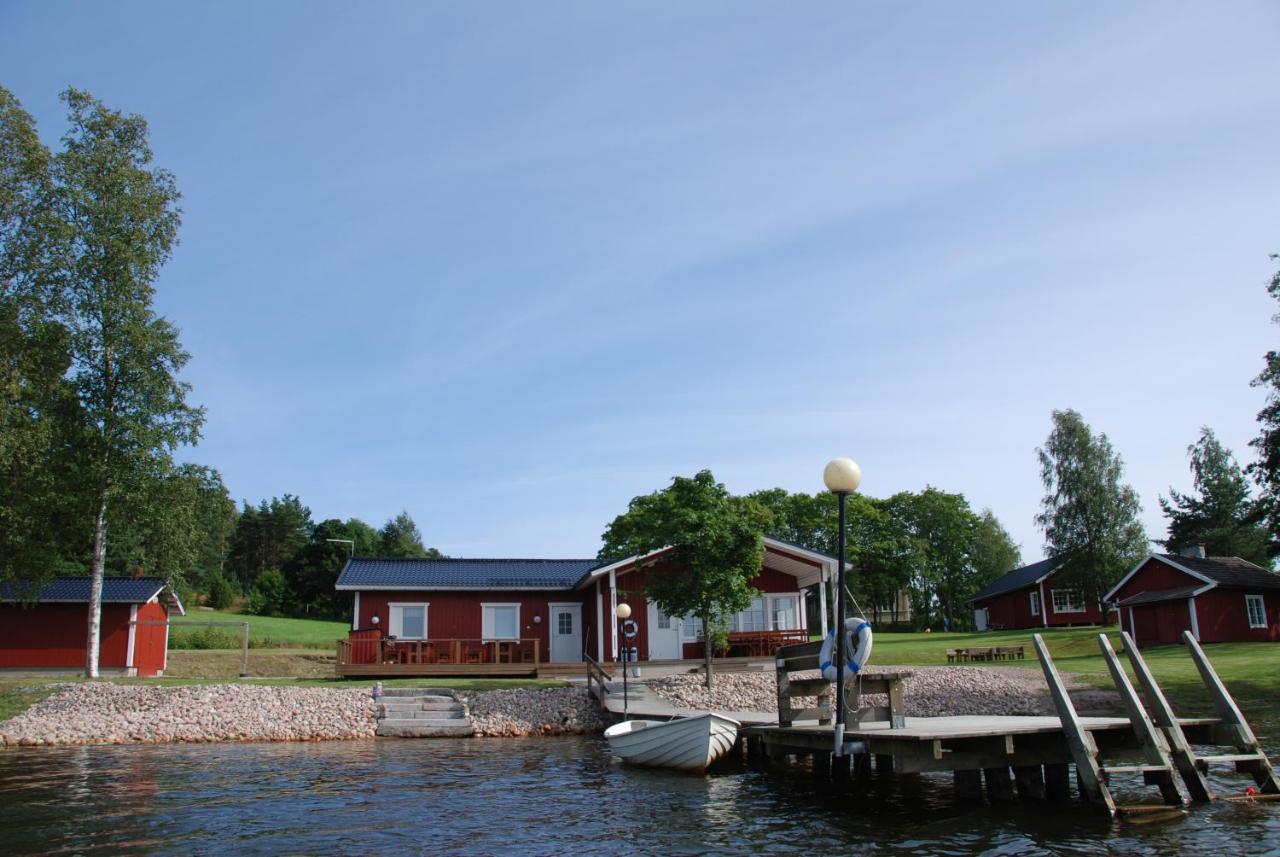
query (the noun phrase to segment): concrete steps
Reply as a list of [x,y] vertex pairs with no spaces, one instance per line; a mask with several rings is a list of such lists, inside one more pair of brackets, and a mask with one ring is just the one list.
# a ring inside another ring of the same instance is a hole
[[377,735],[389,737],[469,737],[475,732],[465,706],[447,691],[426,692],[409,688],[394,688],[385,691],[377,709]]

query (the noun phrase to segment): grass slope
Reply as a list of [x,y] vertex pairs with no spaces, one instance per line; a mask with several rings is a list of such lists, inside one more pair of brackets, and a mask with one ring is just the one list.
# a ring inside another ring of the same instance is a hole
[[346,622],[260,616],[231,612],[201,611],[193,610],[185,616],[174,616],[172,620],[176,630],[183,625],[193,625],[190,632],[214,631],[232,638],[238,643],[241,631],[232,627],[201,629],[193,623],[214,621],[223,622],[249,622],[251,643],[259,647],[278,646],[294,648],[321,648],[334,650],[336,640],[347,637],[349,626]]

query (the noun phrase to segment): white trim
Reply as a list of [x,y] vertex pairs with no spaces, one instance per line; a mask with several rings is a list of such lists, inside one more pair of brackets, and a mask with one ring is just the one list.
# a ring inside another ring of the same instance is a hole
[[1187,599],[1188,601],[1191,629],[1194,638],[1198,643],[1200,640],[1200,632],[1198,624],[1198,618],[1194,594],[1193,596]]
[[[482,602],[480,606],[482,607],[482,642],[488,642],[520,639],[521,623],[521,602]],[[486,626],[486,609],[495,607],[516,608],[516,620],[515,627],[516,633],[514,637],[498,637],[494,631],[492,620],[490,617]]]
[[[766,550],[772,548],[775,552],[788,553],[818,563],[821,568],[835,569],[839,561],[823,554],[765,536],[761,539]],[[607,574],[612,575],[630,565],[638,565],[663,553],[672,550],[675,546],[669,545],[642,554],[634,555],[594,569],[589,572],[583,584],[590,580],[602,577]],[[846,561],[846,569],[852,568],[852,563]],[[781,571],[786,575],[790,572]],[[583,588],[581,583],[577,588]]]
[[159,675],[163,675],[164,671],[167,670],[167,654],[171,621],[166,614],[165,634],[164,645],[162,656],[162,666]]
[[807,621],[808,607],[808,590],[803,588],[800,592],[800,620],[802,629],[808,631]]
[[[801,608],[801,603],[798,592],[785,592],[783,593],[762,593],[762,598],[764,602],[765,616],[765,623],[768,630],[803,630],[803,622],[799,618],[799,612]],[[801,623],[799,628],[790,628],[782,629],[772,627],[774,623],[774,602],[781,599],[793,599],[793,603],[797,612],[797,621]]]
[[[425,640],[429,639],[429,602],[388,602],[387,634],[400,639]],[[394,608],[423,607],[423,637],[407,637],[397,631],[403,631],[403,625],[402,614],[400,624],[395,621]]]
[[127,648],[126,661],[125,668],[131,668],[135,667],[135,653],[138,607],[135,603],[130,606],[130,619]]
[[[1245,594],[1246,617],[1250,629],[1268,629],[1265,597],[1259,594]],[[1250,603],[1255,600],[1261,604],[1261,611],[1263,619],[1262,624],[1254,625],[1249,608]]]
[[360,591],[355,591],[353,611],[352,630],[359,630],[360,603]]
[[1040,596],[1040,606],[1041,608],[1040,615],[1042,619],[1042,627],[1048,627],[1047,616],[1047,610],[1044,593],[1043,577],[1038,583],[1038,589]]
[[1128,632],[1136,648],[1138,645],[1136,637],[1136,628],[1134,618],[1134,612],[1132,607],[1128,607],[1129,617],[1129,625]]
[[1040,590],[1035,590],[1028,593],[1029,608],[1031,617],[1041,617],[1043,610],[1043,606],[1040,594]]
[[616,661],[619,655],[618,626],[617,628],[617,600],[616,577],[615,571],[611,569],[609,573],[610,607],[611,647],[612,659]]
[[[827,593],[826,581],[824,580],[818,585],[819,593],[820,615],[821,615],[820,628],[822,636],[825,640],[829,632]],[[826,576],[830,576],[829,569]]]
[[598,662],[604,661],[604,634],[603,611],[603,599],[601,589],[600,582],[597,578],[595,585],[596,592],[595,599],[597,617],[597,645],[598,653],[597,658]]
[[[558,626],[553,624],[556,618],[552,615],[556,608],[573,608],[576,616],[576,635],[578,639],[580,649],[585,649],[585,639],[582,630],[582,621],[583,605],[581,601],[571,602],[548,602],[547,633],[547,651],[546,655],[548,664],[554,662],[552,655],[553,644],[552,640],[553,636],[565,636],[558,634]],[[561,661],[565,663],[581,662],[582,651],[578,651],[570,661]]]
[[1150,560],[1155,559],[1206,584],[1211,588],[1216,586],[1217,582],[1177,563],[1162,555],[1151,553],[1143,559],[1110,590],[1103,597],[1102,601],[1112,601],[1114,595],[1128,583]]
[[[1087,612],[1083,594],[1079,589],[1072,587],[1067,587],[1060,589],[1054,588],[1049,591],[1054,614],[1061,615],[1083,613]],[[1066,602],[1069,595],[1073,594],[1077,596],[1078,607],[1072,607],[1069,602],[1067,606],[1062,608],[1058,607],[1058,597],[1060,593]]]

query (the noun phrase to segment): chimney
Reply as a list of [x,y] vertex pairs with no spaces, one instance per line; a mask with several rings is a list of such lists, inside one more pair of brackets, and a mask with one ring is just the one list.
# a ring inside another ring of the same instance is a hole
[[1185,546],[1178,551],[1178,555],[1185,557],[1202,559],[1206,558],[1205,548],[1204,545]]

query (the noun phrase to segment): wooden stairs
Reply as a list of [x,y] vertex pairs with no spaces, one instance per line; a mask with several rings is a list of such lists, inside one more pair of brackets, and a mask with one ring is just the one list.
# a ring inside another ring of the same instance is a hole
[[1141,774],[1144,783],[1158,787],[1164,806],[1182,807],[1187,802],[1174,774],[1178,774],[1192,801],[1209,801],[1216,798],[1206,773],[1211,764],[1233,764],[1237,772],[1250,774],[1263,795],[1280,795],[1280,781],[1242,713],[1190,632],[1184,632],[1183,639],[1218,712],[1219,722],[1214,731],[1217,745],[1233,747],[1234,753],[1198,756],[1167,700],[1128,633],[1122,632],[1125,652],[1145,698],[1140,698],[1105,634],[1099,634],[1099,646],[1141,749],[1141,764],[1106,764],[1094,739],[1077,714],[1054,663],[1040,634],[1034,635],[1034,644],[1072,754],[1082,797],[1113,815],[1152,810],[1152,805],[1117,805],[1109,787],[1112,776],[1124,774]]

